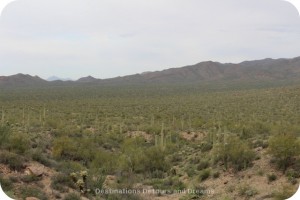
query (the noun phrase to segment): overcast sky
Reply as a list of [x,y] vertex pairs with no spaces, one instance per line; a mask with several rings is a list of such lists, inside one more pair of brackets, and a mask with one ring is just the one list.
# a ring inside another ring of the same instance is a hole
[[61,77],[69,77],[74,79],[84,76],[91,75],[98,78],[106,78],[183,66],[209,60],[234,63],[249,60],[268,58],[290,58],[300,56],[300,17],[295,7],[289,3],[281,0],[41,0],[18,0],[5,7],[0,18],[0,75],[10,75],[18,73],[23,73],[40,76],[44,78],[54,75]]

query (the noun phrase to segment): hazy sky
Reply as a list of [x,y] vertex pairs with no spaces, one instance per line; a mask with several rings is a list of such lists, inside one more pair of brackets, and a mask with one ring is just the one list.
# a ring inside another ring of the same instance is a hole
[[83,76],[90,75],[100,78],[105,78],[183,66],[209,60],[224,62],[237,62],[248,60],[267,58],[290,58],[300,56],[300,18],[296,9],[290,3],[280,0],[41,0],[18,0],[8,5],[3,11],[0,18],[0,75],[10,75],[18,73],[23,73],[40,76],[44,78],[54,75],[76,79]]

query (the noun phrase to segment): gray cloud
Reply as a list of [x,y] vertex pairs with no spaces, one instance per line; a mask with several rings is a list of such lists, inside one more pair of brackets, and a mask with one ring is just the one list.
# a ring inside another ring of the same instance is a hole
[[104,78],[141,72],[182,66],[208,60],[224,62],[237,62],[268,57],[296,57],[300,47],[300,19],[296,10],[290,3],[278,0],[151,0],[44,0],[18,0],[8,5],[3,12],[0,19],[0,75],[7,75],[14,74],[19,72],[39,75],[46,77],[53,75],[75,78],[90,74],[100,78]]

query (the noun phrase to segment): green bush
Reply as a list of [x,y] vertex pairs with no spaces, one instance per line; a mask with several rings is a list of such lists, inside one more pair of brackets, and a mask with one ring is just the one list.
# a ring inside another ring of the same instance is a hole
[[92,191],[90,192],[95,192],[97,188],[98,189],[102,189],[103,185],[104,182],[106,177],[102,175],[96,174],[91,174],[91,175],[87,177],[88,188]]
[[210,151],[213,147],[213,143],[211,142],[203,142],[202,144],[201,142],[200,150],[201,148],[201,152],[206,152]]
[[96,154],[94,159],[91,163],[91,168],[96,169],[97,169],[99,173],[106,174],[113,174],[115,171],[117,167],[117,161],[118,159],[116,154],[106,151],[102,150],[104,151],[98,151]]
[[62,172],[60,173],[69,174],[73,172],[80,171],[85,169],[79,162],[71,161],[62,161],[60,162],[55,166],[56,170]]
[[196,171],[194,166],[190,165],[188,165],[185,169],[186,172],[189,177],[193,177],[195,175],[197,171]]
[[17,133],[19,134],[13,134],[9,139],[9,143],[8,148],[12,151],[18,154],[24,154],[25,152],[25,151],[29,150],[30,146],[30,142],[27,136],[23,134]]
[[209,178],[211,172],[210,169],[205,169],[201,171],[199,175],[199,180],[202,181],[203,181]]
[[160,171],[165,172],[169,170],[171,166],[167,159],[166,158],[166,153],[159,148],[157,147],[149,147],[151,148],[147,148],[144,153],[145,153],[145,160],[143,164],[143,167],[146,172],[150,172],[151,173],[156,171]]
[[210,164],[209,161],[205,160],[201,160],[203,161],[200,161],[199,165],[197,166],[197,170],[200,170],[198,171],[208,168]]
[[53,166],[53,162],[52,162],[46,157],[48,156],[41,152],[43,151],[40,150],[33,150],[31,154],[32,160],[36,161],[48,167],[52,167]]
[[24,161],[23,157],[20,156],[14,153],[12,153],[4,151],[0,153],[0,163],[8,165],[11,170],[15,170],[20,171],[22,168],[23,170],[24,164],[23,166]]
[[227,169],[230,166],[239,171],[240,170],[244,169],[250,166],[255,157],[255,153],[251,150],[248,144],[234,135],[231,135],[226,137],[222,142],[219,142],[214,145],[214,149],[215,161],[222,161]]
[[65,174],[60,173],[56,175],[51,178],[51,188],[52,188],[61,192],[65,192],[68,191],[67,187],[74,188],[75,188],[74,184],[70,176]]
[[20,187],[20,194],[23,199],[25,199],[27,197],[35,197],[41,200],[48,200],[48,199],[45,193],[40,189],[36,187],[32,186],[24,186]]
[[279,134],[274,136],[269,139],[269,153],[273,155],[277,162],[278,167],[282,169],[283,169],[284,172],[292,163],[292,158],[300,155],[300,144],[298,139],[296,135],[292,134]]
[[77,151],[77,147],[75,141],[74,142],[71,138],[65,137],[59,137],[61,138],[56,138],[53,143],[53,154],[54,158],[61,159],[59,158],[68,159],[72,159],[74,155],[74,151],[75,153]]

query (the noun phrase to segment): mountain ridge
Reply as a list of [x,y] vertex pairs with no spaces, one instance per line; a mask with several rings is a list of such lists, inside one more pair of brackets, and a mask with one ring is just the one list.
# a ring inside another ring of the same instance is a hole
[[147,72],[125,76],[106,79],[98,79],[91,76],[83,77],[75,81],[70,80],[66,81],[59,80],[51,81],[44,80],[37,76],[33,76],[22,74],[18,74],[10,76],[0,76],[0,86],[5,87],[41,85],[46,85],[83,84],[131,84],[149,84],[166,83],[170,84],[179,83],[192,83],[222,81],[235,81],[239,82],[244,81],[266,81],[289,80],[293,79],[300,80],[300,57],[296,57],[290,59],[284,58],[274,59],[268,58],[260,60],[246,61],[239,63],[222,63],[210,61],[201,62],[193,65],[189,65],[177,68],[171,68],[159,71]]

